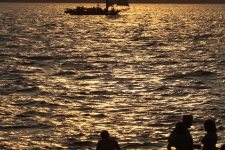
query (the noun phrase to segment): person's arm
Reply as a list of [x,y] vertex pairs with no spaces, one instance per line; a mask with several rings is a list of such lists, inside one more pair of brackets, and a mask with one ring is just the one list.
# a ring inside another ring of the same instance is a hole
[[167,149],[170,150],[171,150],[172,143],[170,141],[167,146]]
[[101,144],[99,140],[97,144],[96,150],[101,150]]
[[217,135],[209,132],[210,133],[206,133],[204,137],[203,137],[201,141],[204,146],[206,147],[210,147],[212,145],[216,145],[217,141]]
[[117,141],[115,141],[115,144],[116,150],[121,150],[119,145]]
[[201,141],[203,145],[207,145],[211,143],[213,138],[212,134],[209,132],[207,133],[206,133],[204,137],[203,137]]
[[204,146],[207,147],[209,147],[207,146],[211,143],[211,139],[209,134],[207,132],[204,137],[203,137],[201,141]]
[[174,136],[175,137],[171,138],[167,146],[167,149],[170,150],[171,150],[171,147],[174,147],[175,143],[176,139],[175,141],[176,137]]
[[174,128],[173,130],[170,134],[168,138],[168,142],[170,142],[170,141],[176,134],[176,130]]

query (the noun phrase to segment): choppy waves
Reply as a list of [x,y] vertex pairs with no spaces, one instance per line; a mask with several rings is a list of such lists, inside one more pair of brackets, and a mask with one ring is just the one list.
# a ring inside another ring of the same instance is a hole
[[168,135],[177,120],[181,120],[181,115],[189,113],[194,114],[194,125],[192,129],[193,137],[196,143],[200,143],[200,139],[205,133],[203,129],[203,123],[207,117],[216,119],[219,137],[218,144],[225,143],[224,125],[224,101],[225,63],[224,45],[225,5],[150,5],[132,4],[130,10],[122,13],[118,16],[70,16],[63,13],[64,9],[71,4],[18,4],[2,3],[0,7],[1,12],[0,29],[0,63],[0,96],[1,100],[0,111],[0,147],[4,149],[94,149],[101,130],[106,129],[111,133],[112,137],[118,140],[123,149],[165,149]]

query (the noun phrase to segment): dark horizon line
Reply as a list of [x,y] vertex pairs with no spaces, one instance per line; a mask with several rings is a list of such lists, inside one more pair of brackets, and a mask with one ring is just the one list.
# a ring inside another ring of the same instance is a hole
[[[148,4],[225,4],[225,2],[212,2],[208,3],[200,2],[178,2],[180,3],[176,2],[130,2],[130,4],[136,4],[134,3],[139,4],[143,4],[141,3]],[[74,4],[79,3],[95,3],[93,2],[48,2],[44,1],[46,2],[39,1],[35,2],[21,1],[0,1],[0,3],[76,3]]]
[[[129,3],[141,3],[158,4],[225,4],[225,0],[151,0],[151,2],[148,1],[150,0],[129,0]],[[92,2],[95,0],[84,0],[86,1],[82,0],[0,0],[0,2],[6,2],[22,3],[98,3],[96,2]],[[101,2],[99,3],[103,3],[105,2]],[[74,2],[75,1],[77,2]]]

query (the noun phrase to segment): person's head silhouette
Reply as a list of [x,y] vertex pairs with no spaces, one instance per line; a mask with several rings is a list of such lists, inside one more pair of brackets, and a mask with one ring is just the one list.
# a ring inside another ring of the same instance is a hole
[[191,115],[183,115],[182,122],[185,124],[186,128],[190,128],[192,124],[193,120],[193,116]]
[[110,137],[108,131],[107,130],[103,130],[100,135],[102,137],[100,138],[106,139]]
[[108,131],[106,130],[102,130],[100,134],[101,140],[98,141],[97,145],[96,150],[121,150],[119,145],[117,141],[113,139],[111,139]]
[[211,120],[206,120],[204,123],[204,125],[205,131],[210,132],[216,132],[217,128],[216,130],[216,126],[215,121]]
[[183,122],[179,122],[176,124],[176,128],[177,134],[183,134],[187,133],[187,129],[184,123]]

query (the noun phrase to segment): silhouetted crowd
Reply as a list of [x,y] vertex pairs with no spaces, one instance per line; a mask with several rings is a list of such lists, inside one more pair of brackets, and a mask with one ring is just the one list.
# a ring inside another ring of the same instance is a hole
[[[217,139],[217,130],[216,125],[214,120],[207,119],[204,123],[204,128],[206,132],[204,136],[201,141],[202,145],[201,147],[201,144],[197,144],[197,145],[193,143],[193,139],[191,134],[189,130],[188,130],[192,125],[193,120],[193,116],[191,115],[184,115],[182,119],[182,121],[177,122],[175,127],[171,133],[168,139],[168,144],[166,149],[171,150],[171,146],[176,148],[176,150],[191,150],[198,149],[202,148],[202,150],[225,150],[225,144],[223,144],[220,148],[220,149],[216,147]],[[121,150],[121,149],[117,141],[110,138],[110,136],[107,130],[103,130],[100,135],[102,139],[98,141],[96,150]]]

